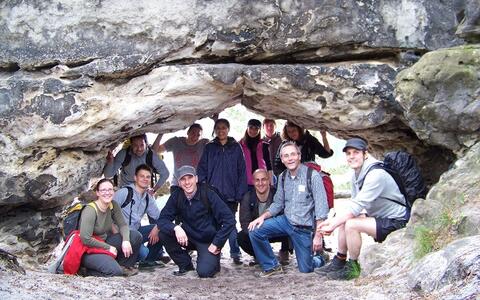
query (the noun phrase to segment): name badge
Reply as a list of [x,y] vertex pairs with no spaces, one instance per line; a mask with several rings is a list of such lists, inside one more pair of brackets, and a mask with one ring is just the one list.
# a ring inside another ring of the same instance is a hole
[[298,187],[298,191],[301,192],[305,192],[305,186],[303,185],[299,185]]

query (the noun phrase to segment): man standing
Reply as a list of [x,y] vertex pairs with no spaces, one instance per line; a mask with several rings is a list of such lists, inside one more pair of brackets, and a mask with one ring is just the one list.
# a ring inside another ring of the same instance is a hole
[[[162,211],[157,224],[160,228],[160,236],[168,254],[179,267],[179,270],[174,272],[175,276],[180,276],[194,269],[188,250],[197,250],[197,273],[201,278],[214,276],[220,269],[220,253],[231,231],[234,230],[235,220],[233,215],[228,207],[216,192],[205,184],[198,184],[198,179],[195,168],[191,166],[182,166],[176,170],[175,176],[181,189],[171,195]],[[176,217],[180,217],[182,225],[176,225],[172,222]]]
[[[194,123],[189,128],[187,132],[187,137],[172,137],[163,144],[159,144],[163,135],[159,134],[151,148],[158,153],[162,153],[168,151],[173,153],[174,161],[174,170],[175,170],[184,165],[189,165],[196,168],[203,152],[204,147],[208,143],[208,139],[200,139],[203,130],[200,124]],[[173,185],[177,185],[174,178]]]
[[[265,212],[272,203],[274,194],[274,189],[270,187],[268,170],[263,169],[257,169],[253,174],[254,188],[256,189],[247,192],[240,203],[239,218],[242,230],[239,232],[237,237],[239,246],[247,253],[254,257],[255,257],[254,251],[250,240],[248,227],[249,223]],[[279,259],[281,264],[284,265],[288,264],[289,252],[288,253],[289,247],[288,237],[286,235],[282,237],[268,239],[270,243],[275,242],[281,242],[282,244],[279,254]]]
[[153,198],[148,194],[147,190],[150,186],[152,171],[147,165],[143,164],[136,167],[134,178],[135,182],[120,189],[114,194],[113,200],[117,202],[122,208],[122,212],[131,230],[137,230],[142,234],[143,238],[142,243],[148,242],[148,253],[143,252],[144,247],[142,244],[139,257],[141,266],[147,266],[152,267],[162,265],[155,261],[162,259],[167,260],[162,257],[162,245],[159,240],[159,230],[158,226],[152,224],[144,226],[141,225],[141,220],[146,213],[150,219],[157,220],[160,214],[160,212]]
[[[250,238],[257,258],[263,270],[258,276],[264,277],[283,272],[274,255],[269,242],[270,238],[286,235],[290,237],[295,251],[299,271],[303,273],[311,272],[319,265],[314,265],[313,253],[322,249],[322,236],[319,232],[315,232],[312,246],[312,234],[316,225],[326,219],[329,210],[325,190],[320,173],[312,172],[311,182],[312,194],[307,191],[307,173],[308,167],[300,163],[301,157],[300,149],[294,142],[286,142],[281,146],[280,151],[281,160],[287,169],[284,184],[279,183],[272,205],[259,217],[249,224]],[[277,215],[284,211],[284,215]]]
[[164,163],[150,148],[147,148],[147,138],[145,134],[135,136],[130,138],[131,145],[126,149],[120,150],[115,157],[113,155],[111,151],[108,152],[106,165],[103,172],[105,177],[110,178],[114,176],[120,168],[121,170],[118,185],[120,187],[134,183],[135,170],[139,165],[144,164],[148,165],[151,169],[155,170],[159,174],[159,178],[152,190],[149,189],[149,193],[153,195],[165,182],[169,176],[169,172]]
[[272,165],[274,175],[277,176],[283,171],[281,169],[275,168],[273,163],[278,150],[282,142],[282,139],[279,132],[276,132],[276,124],[275,120],[267,118],[263,120],[263,126],[265,133],[265,137],[263,138],[264,142],[269,144],[270,161]]
[[[405,226],[407,222],[407,212],[405,199],[394,179],[382,168],[371,168],[380,162],[371,156],[367,150],[367,142],[360,138],[352,138],[347,141],[343,151],[346,155],[347,163],[354,171],[352,178],[352,198],[349,203],[347,212],[320,223],[316,230],[327,235],[338,227],[338,253],[329,264],[317,270],[317,273],[330,279],[343,280],[357,278],[360,274],[360,267],[358,260],[362,243],[361,233],[365,233],[371,236],[378,242],[383,242],[388,234]],[[350,258],[347,263],[347,251]]]

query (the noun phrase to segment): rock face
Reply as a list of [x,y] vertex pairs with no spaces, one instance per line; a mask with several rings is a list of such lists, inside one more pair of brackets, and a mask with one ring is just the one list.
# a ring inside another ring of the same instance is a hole
[[408,0],[400,2],[344,0],[332,3],[328,1],[191,1],[171,3],[144,0],[136,1],[134,6],[130,3],[119,4],[115,1],[87,1],[78,1],[1,3],[0,25],[4,33],[0,38],[0,66],[11,69],[19,68],[24,69],[47,67],[58,63],[73,66],[84,65],[94,76],[125,77],[125,73],[134,74],[145,72],[157,63],[203,61],[270,61],[290,59],[296,61],[331,61],[380,54],[386,55],[399,52],[399,49],[415,49],[421,52],[454,45],[461,41],[454,36],[457,21],[452,1],[433,2]]
[[397,77],[397,98],[402,106],[407,112],[406,117],[410,126],[421,139],[431,144],[443,145],[454,151],[468,148],[480,139],[480,90],[479,83],[480,63],[480,44],[444,49],[428,53],[417,63],[412,67],[399,73]]
[[[331,133],[343,138],[358,134],[369,140],[372,152],[378,154],[391,149],[404,148],[415,154],[430,183],[435,183],[456,157],[468,157],[470,149],[478,140],[479,117],[478,46],[462,46],[463,40],[454,34],[465,14],[470,18],[461,35],[470,40],[476,36],[475,6],[463,1],[335,1],[228,1],[186,1],[171,3],[159,1],[137,1],[133,4],[114,1],[1,2],[0,7],[0,127],[0,205],[2,218],[0,248],[22,253],[21,261],[42,263],[58,239],[56,211],[65,201],[86,188],[89,179],[101,175],[106,151],[129,135],[144,132],[167,132],[183,128],[195,120],[211,115],[240,102],[249,108],[270,117],[288,119],[312,129],[328,128]],[[416,62],[427,52],[413,68],[406,70],[396,79],[397,73]],[[464,227],[475,228],[473,217]],[[435,53],[430,51],[458,46]],[[448,72],[442,73],[444,62]]]
[[[455,241],[440,251],[434,253],[426,257],[416,265],[408,275],[410,288],[431,292],[442,288],[448,285],[459,288],[459,280],[467,280],[468,289],[471,291],[471,295],[463,295],[467,297],[480,294],[480,279],[478,275],[480,272],[480,255],[478,251],[480,244],[480,236],[477,235]],[[462,281],[463,286],[466,282]]]

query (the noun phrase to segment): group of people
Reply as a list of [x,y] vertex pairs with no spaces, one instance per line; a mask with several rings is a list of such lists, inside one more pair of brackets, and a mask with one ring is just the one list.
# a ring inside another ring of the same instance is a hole
[[[105,276],[131,275],[138,272],[134,265],[150,267],[161,266],[170,259],[178,266],[177,277],[195,269],[200,277],[213,277],[220,269],[220,253],[228,239],[230,250],[230,256],[234,264],[242,264],[240,248],[253,258],[250,264],[259,264],[262,270],[258,275],[264,277],[284,272],[281,265],[288,264],[289,252],[294,251],[299,271],[304,273],[313,272],[332,279],[350,279],[358,276],[360,268],[358,261],[362,240],[360,234],[367,233],[380,243],[391,232],[404,226],[408,220],[404,205],[405,199],[388,173],[381,169],[367,170],[376,161],[368,152],[367,142],[359,137],[347,140],[344,150],[348,165],[355,171],[352,180],[352,199],[347,213],[327,219],[329,210],[321,173],[312,172],[311,178],[307,178],[308,167],[304,162],[315,161],[315,156],[326,158],[333,155],[324,130],[321,131],[322,143],[301,127],[288,120],[281,135],[276,130],[276,122],[270,118],[263,121],[265,137],[261,137],[262,123],[256,119],[249,120],[244,136],[239,142],[229,135],[230,123],[225,119],[216,119],[214,126],[214,138],[210,141],[201,138],[203,128],[195,123],[187,130],[187,137],[175,137],[161,144],[161,134],[149,148],[145,135],[130,137],[130,147],[120,150],[115,156],[109,151],[103,178],[96,185],[97,200],[82,211],[80,222],[80,236],[85,246],[103,248],[111,253],[83,254],[82,264],[90,275]],[[174,175],[169,198],[161,212],[153,199],[154,192],[165,183],[170,174],[158,154],[165,151],[172,151],[174,156]],[[323,249],[323,236],[331,234],[338,227],[338,252],[328,265],[315,254]],[[281,242],[278,259],[270,244],[275,242]],[[119,172],[118,188],[116,192],[111,178]],[[237,232],[235,215],[238,209],[241,231]],[[195,267],[190,254],[193,249],[198,253]],[[147,214],[150,225],[142,225],[141,220]],[[152,185],[153,174],[158,172],[158,180]]]

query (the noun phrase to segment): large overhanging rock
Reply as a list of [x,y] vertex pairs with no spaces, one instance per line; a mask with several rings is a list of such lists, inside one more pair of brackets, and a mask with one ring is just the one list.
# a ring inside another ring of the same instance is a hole
[[310,128],[326,127],[340,136],[361,132],[376,145],[402,146],[413,151],[425,148],[419,141],[411,137],[411,131],[400,122],[401,113],[391,94],[396,69],[386,64],[357,63],[324,66],[310,65],[247,66],[243,65],[199,65],[159,67],[147,74],[125,82],[110,82],[96,81],[83,77],[78,78],[77,70],[59,66],[43,73],[19,71],[12,76],[6,73],[0,75],[0,96],[6,100],[0,112],[2,119],[0,137],[5,146],[0,159],[4,167],[0,183],[0,205],[9,206],[32,204],[37,207],[51,207],[59,199],[83,189],[90,178],[101,174],[106,149],[134,133],[147,131],[164,132],[182,128],[200,118],[219,112],[243,99],[245,105],[266,115],[293,119]]
[[[443,47],[448,47],[460,43],[453,35],[458,22],[453,9],[454,0],[433,2],[428,0],[384,1],[249,1],[224,0],[208,1],[177,1],[173,2],[141,0],[133,2],[103,1],[94,2],[77,0],[54,2],[3,2],[0,6],[0,27],[3,33],[0,37],[0,68],[36,68],[60,63],[72,66],[83,64],[92,65],[91,72],[96,75],[115,76],[133,75],[146,70],[156,63],[199,60],[204,61],[233,61],[292,60],[303,61],[307,60],[328,61],[369,56],[390,56],[404,50],[413,49],[422,52]],[[115,58],[115,64],[111,64],[111,58]]]

